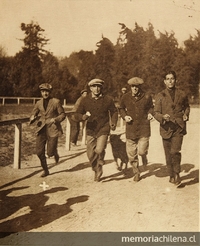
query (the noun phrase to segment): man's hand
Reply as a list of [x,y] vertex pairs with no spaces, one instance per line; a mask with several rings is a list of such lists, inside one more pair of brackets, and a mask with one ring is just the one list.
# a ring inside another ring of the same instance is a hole
[[31,115],[30,120],[30,124],[34,121],[35,117],[34,115]]
[[52,124],[56,122],[55,119],[56,118],[51,118],[49,124]]
[[162,117],[164,121],[165,121],[169,122],[170,120],[170,115],[166,114],[164,115],[162,116],[164,117]]
[[183,116],[183,121],[188,121],[188,117],[185,113]]
[[152,120],[153,118],[152,114],[149,113],[147,117],[148,120]]
[[35,121],[37,118],[37,116],[33,115],[32,114],[29,120],[29,125],[30,125],[35,122]]
[[111,124],[110,127],[112,131],[115,131],[116,127],[116,125],[115,124]]
[[82,120],[84,120],[84,121],[88,119],[91,115],[91,114],[88,110],[85,115],[84,113],[83,117],[82,115]]
[[127,115],[127,116],[124,117],[125,121],[128,123],[132,121],[132,117]]
[[84,121],[88,119],[90,117],[86,114],[85,113],[82,117],[83,122]]
[[91,114],[88,110],[86,113],[86,114],[88,117],[92,115]]

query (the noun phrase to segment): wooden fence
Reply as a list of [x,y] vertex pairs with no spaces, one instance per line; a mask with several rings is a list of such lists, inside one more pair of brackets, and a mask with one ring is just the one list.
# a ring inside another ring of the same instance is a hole
[[[2,105],[11,104],[17,104],[19,105],[23,103],[27,103],[31,104],[30,103],[34,105],[36,102],[37,101],[41,99],[41,97],[0,97],[0,102]],[[63,104],[63,106],[66,106],[66,99],[64,99]]]
[[[21,167],[21,152],[22,134],[22,124],[25,123],[29,122],[29,118],[25,117],[27,118],[23,118],[8,120],[0,121],[0,126],[13,125],[15,125],[15,130],[14,149],[14,163],[13,167],[16,169],[20,169]],[[70,122],[68,118],[70,112],[67,112],[66,115],[66,133],[65,146],[66,150],[70,150]],[[82,129],[83,133],[82,134],[82,138],[81,145],[85,145],[86,143],[86,133],[85,128],[83,123],[82,125]]]
[[[13,167],[16,169],[20,169],[21,167],[21,152],[22,134],[22,124],[25,123],[29,122],[29,118],[25,117],[27,118],[23,118],[8,120],[0,121],[0,126],[13,125],[14,123],[15,127],[15,131],[14,150],[14,163]],[[70,122],[68,116],[71,114],[70,111],[68,112],[66,112],[66,133],[65,146],[66,150],[70,150]],[[82,124],[81,122],[82,126],[82,136],[81,145],[85,145],[86,143],[86,132],[85,125],[87,124]],[[122,118],[120,116],[120,127],[121,129],[124,127],[124,123]]]

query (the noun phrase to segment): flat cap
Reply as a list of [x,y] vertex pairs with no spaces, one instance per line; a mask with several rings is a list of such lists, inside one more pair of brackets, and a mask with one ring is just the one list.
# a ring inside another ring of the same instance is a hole
[[128,80],[128,82],[129,85],[140,85],[144,83],[143,79],[142,79],[138,77],[134,77]]
[[97,85],[95,84],[102,85],[104,84],[104,81],[100,79],[91,79],[93,80],[89,81],[88,86]]
[[87,89],[83,89],[80,93],[81,95],[85,92],[87,92]]
[[48,91],[52,90],[52,86],[51,85],[47,83],[42,83],[44,84],[39,85],[39,89],[42,90],[48,90]]

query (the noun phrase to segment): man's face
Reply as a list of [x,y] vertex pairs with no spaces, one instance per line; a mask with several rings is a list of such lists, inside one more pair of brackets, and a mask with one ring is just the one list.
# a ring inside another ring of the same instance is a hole
[[139,86],[137,85],[131,85],[131,87],[132,95],[135,96],[139,91]]
[[45,99],[49,98],[50,94],[51,93],[47,90],[41,90],[41,94],[44,99]]
[[175,79],[173,75],[174,74],[167,74],[165,78],[164,82],[167,88],[167,89],[171,89],[175,87],[176,80]]
[[93,95],[96,96],[100,95],[102,90],[102,85],[97,84],[93,84],[95,85],[90,86],[90,89]]

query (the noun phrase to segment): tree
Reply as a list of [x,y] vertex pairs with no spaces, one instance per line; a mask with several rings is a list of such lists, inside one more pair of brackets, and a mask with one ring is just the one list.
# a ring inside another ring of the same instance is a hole
[[15,95],[21,96],[25,94],[27,96],[38,96],[38,88],[39,84],[44,82],[42,74],[42,63],[47,52],[43,48],[47,43],[50,39],[46,39],[43,35],[44,30],[36,23],[32,22],[28,24],[21,23],[21,29],[25,35],[24,39],[20,39],[25,43],[21,51],[15,55],[14,60],[14,64],[13,68],[12,73],[13,86]]
[[80,94],[80,91],[86,87],[88,82],[95,77],[94,64],[94,56],[93,52],[89,51],[84,51],[82,50],[78,52],[74,52],[68,57],[70,58],[66,58],[60,61],[60,68],[67,67],[70,73],[75,77],[78,82],[76,90],[77,90],[78,94]]
[[3,47],[1,45],[0,48],[0,95],[3,96],[13,96],[13,90],[10,77],[11,75],[10,70],[11,72],[13,58],[11,57],[6,57],[6,53]]
[[49,39],[46,38],[43,34],[43,33],[45,30],[41,28],[39,24],[32,21],[31,22],[30,24],[21,23],[21,30],[24,31],[25,37],[24,39],[19,39],[22,40],[24,42],[24,46],[23,49],[28,49],[26,50],[32,51],[40,57],[42,56],[42,54],[46,53],[46,50],[43,49],[44,46],[48,44]]
[[188,78],[190,86],[190,95],[195,97],[199,99],[199,92],[200,74],[200,34],[200,30],[197,30],[197,35],[193,37],[191,35],[189,39],[184,42],[185,46],[185,52],[188,68]]
[[52,84],[56,83],[59,77],[59,62],[57,58],[52,55],[52,54],[48,52],[43,58],[42,67],[42,74],[43,80],[47,83]]
[[94,65],[96,77],[105,80],[105,85],[104,89],[110,94],[115,94],[118,92],[115,90],[113,78],[112,80],[114,70],[113,66],[115,57],[115,50],[114,46],[110,40],[104,37],[102,37],[102,41],[101,39],[97,44],[98,49],[96,50],[95,59],[95,63]]
[[44,82],[42,74],[42,66],[39,57],[29,50],[25,50],[21,52],[20,52],[15,55],[12,70],[12,79],[14,92],[16,96],[22,96],[24,95],[29,96],[38,96],[40,95],[38,89],[39,84],[43,83]]
[[79,96],[79,94],[77,90],[77,86],[78,82],[76,78],[70,73],[67,67],[68,66],[63,66],[63,67],[59,69],[59,76],[57,81],[55,81],[53,85],[54,89],[54,95],[59,98],[62,99],[67,99],[67,103],[74,103]]
[[95,61],[95,57],[93,53],[94,52],[89,51],[85,51],[81,50],[82,51],[78,52],[79,62],[80,60],[80,66],[78,76],[78,88],[79,92],[85,88],[86,88],[88,83],[91,79],[95,78],[95,65],[94,67]]

